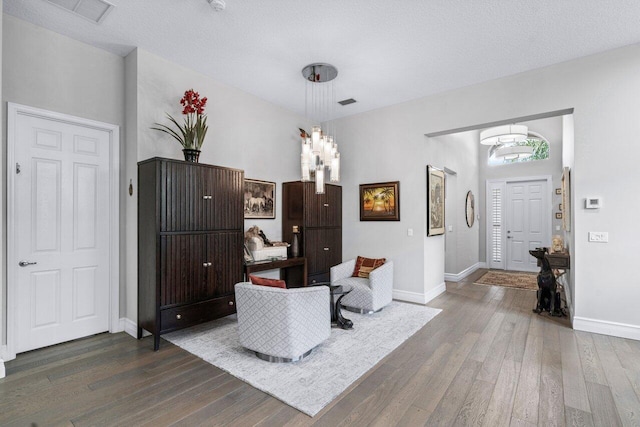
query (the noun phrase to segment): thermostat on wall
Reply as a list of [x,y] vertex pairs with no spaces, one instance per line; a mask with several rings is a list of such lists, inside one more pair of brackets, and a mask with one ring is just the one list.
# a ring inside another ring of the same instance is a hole
[[599,209],[601,206],[601,200],[600,198],[592,197],[587,197],[585,200],[585,209]]

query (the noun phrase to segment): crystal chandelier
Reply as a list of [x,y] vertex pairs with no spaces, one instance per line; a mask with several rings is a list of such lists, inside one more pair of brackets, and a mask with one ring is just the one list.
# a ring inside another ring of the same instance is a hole
[[[340,178],[340,154],[337,149],[337,143],[327,129],[323,130],[320,125],[313,125],[310,134],[301,128],[302,149],[301,156],[301,181],[310,181],[314,176],[316,193],[321,194],[325,192],[325,174],[328,173],[331,182],[338,182]],[[303,68],[302,73],[305,79],[305,105],[307,117],[318,123],[332,119],[332,115],[335,104],[335,90],[333,81],[337,75],[337,69],[332,65],[321,63],[313,63]]]

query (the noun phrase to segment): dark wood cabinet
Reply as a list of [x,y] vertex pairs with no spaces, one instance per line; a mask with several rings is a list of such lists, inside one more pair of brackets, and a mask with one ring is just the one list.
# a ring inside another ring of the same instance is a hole
[[243,171],[234,169],[167,159],[154,158],[139,163],[138,216],[138,338],[145,329],[154,335],[154,349],[158,349],[161,334],[227,315],[235,312],[234,284],[243,280]]
[[288,182],[283,184],[283,209],[282,220],[283,240],[291,243],[293,226],[298,226],[300,233],[301,256],[307,257],[308,280],[310,284],[330,280],[329,271],[331,267],[342,262],[342,188],[336,185],[326,184],[325,194],[316,194],[314,182]]

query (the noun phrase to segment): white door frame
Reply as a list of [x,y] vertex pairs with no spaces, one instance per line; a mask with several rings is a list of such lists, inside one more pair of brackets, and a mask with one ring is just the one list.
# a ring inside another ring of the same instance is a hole
[[16,167],[15,163],[16,123],[19,116],[23,115],[97,129],[109,133],[110,174],[109,179],[110,206],[109,219],[109,261],[110,265],[109,274],[109,332],[113,333],[121,331],[119,309],[119,177],[120,169],[119,156],[120,152],[119,135],[119,126],[46,110],[8,102],[7,107],[7,280],[7,341],[6,360],[13,360],[16,356],[15,348],[17,305],[17,265],[11,261],[17,251],[15,230],[16,220],[14,211],[15,201],[18,196],[15,192],[15,181]]
[[[531,176],[494,179],[486,180],[485,187],[485,234],[486,256],[486,265],[490,266],[491,242],[491,225],[489,219],[491,218],[490,193],[491,184],[499,183],[503,183],[505,190],[508,183],[512,183],[534,181],[546,181],[546,192],[547,196],[545,210],[546,225],[549,232],[549,236],[553,235],[551,228],[552,224],[551,217],[552,212],[551,205],[552,175],[542,175],[540,176]],[[503,195],[502,212],[503,223],[502,224],[503,231],[502,235],[503,261],[504,269],[506,269],[507,264],[506,260],[508,256],[507,252],[506,235],[504,228],[506,223],[506,191]]]

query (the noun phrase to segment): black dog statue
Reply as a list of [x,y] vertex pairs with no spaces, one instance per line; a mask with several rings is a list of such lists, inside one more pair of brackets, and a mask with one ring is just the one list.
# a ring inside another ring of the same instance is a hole
[[545,255],[547,252],[547,248],[537,248],[534,250],[530,250],[529,253],[536,258],[541,266],[541,269],[537,277],[537,282],[538,286],[536,307],[533,311],[538,314],[544,311],[548,312],[553,316],[563,316],[564,314],[561,304],[560,295],[557,291],[557,284],[555,276]]

